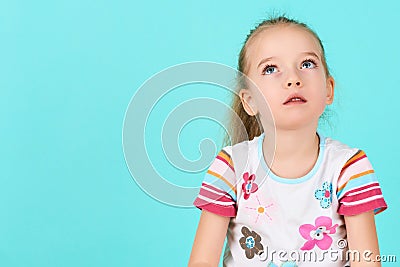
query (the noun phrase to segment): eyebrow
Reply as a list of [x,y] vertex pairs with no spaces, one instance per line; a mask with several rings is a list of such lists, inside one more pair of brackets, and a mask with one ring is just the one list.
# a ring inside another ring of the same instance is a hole
[[[276,57],[267,57],[269,58],[265,58],[261,60],[257,67],[258,68],[263,64],[266,62],[267,62],[275,58]],[[307,55],[316,57],[319,61],[320,60],[319,56],[314,52],[304,52],[300,53],[303,55]]]

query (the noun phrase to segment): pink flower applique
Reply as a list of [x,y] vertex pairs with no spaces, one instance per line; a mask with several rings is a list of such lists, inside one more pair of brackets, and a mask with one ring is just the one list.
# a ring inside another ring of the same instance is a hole
[[244,193],[244,199],[246,200],[249,198],[250,194],[256,192],[258,189],[258,185],[254,182],[255,180],[255,174],[251,174],[250,177],[248,172],[247,172],[243,174],[244,183],[242,185],[242,189]]
[[336,228],[339,224],[332,225],[332,219],[325,216],[321,216],[315,219],[315,226],[310,224],[304,224],[299,227],[299,231],[302,237],[308,240],[304,244],[300,249],[303,250],[309,250],[313,249],[316,244],[321,250],[327,250],[331,245],[333,241],[329,235],[336,233]]
[[249,206],[245,206],[245,208],[253,211],[252,213],[256,215],[256,218],[254,223],[257,223],[260,216],[264,217],[265,216],[267,220],[261,220],[264,221],[272,221],[272,219],[270,215],[268,210],[273,206],[273,203],[271,203],[267,205],[262,204],[259,198],[259,196],[255,195],[257,202],[258,202],[256,206],[254,205]]

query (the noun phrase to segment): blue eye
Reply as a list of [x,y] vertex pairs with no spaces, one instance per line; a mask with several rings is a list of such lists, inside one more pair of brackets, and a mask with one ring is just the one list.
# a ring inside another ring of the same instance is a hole
[[316,66],[316,64],[313,60],[309,59],[304,61],[303,62],[301,66],[302,68],[306,68],[310,69],[311,68],[315,68]]
[[277,71],[277,70],[276,66],[270,65],[268,65],[264,68],[263,73],[263,74],[267,74],[268,75],[273,73]]

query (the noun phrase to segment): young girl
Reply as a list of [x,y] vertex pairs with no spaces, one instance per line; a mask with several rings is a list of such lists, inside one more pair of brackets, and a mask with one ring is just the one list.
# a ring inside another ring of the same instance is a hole
[[[322,43],[316,34],[304,24],[284,17],[265,20],[249,33],[240,53],[238,67],[240,74],[238,96],[233,102],[233,108],[240,120],[233,121],[232,145],[226,146],[221,150],[208,170],[198,196],[194,203],[202,212],[190,259],[189,266],[218,266],[226,234],[227,242],[223,259],[224,266],[342,266],[381,266],[378,261],[379,251],[374,216],[387,208],[372,166],[364,152],[323,136],[317,130],[318,122],[326,106],[333,102],[335,81],[329,72]],[[245,132],[240,130],[244,124]]]

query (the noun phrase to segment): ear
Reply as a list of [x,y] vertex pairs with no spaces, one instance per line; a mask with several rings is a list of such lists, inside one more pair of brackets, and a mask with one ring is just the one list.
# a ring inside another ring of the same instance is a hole
[[335,82],[333,77],[331,76],[330,75],[327,79],[326,88],[326,104],[329,105],[333,103],[334,97],[334,92]]
[[239,96],[241,100],[243,107],[248,115],[251,116],[255,116],[258,112],[258,111],[252,97],[251,93],[249,89],[241,89],[239,92]]

